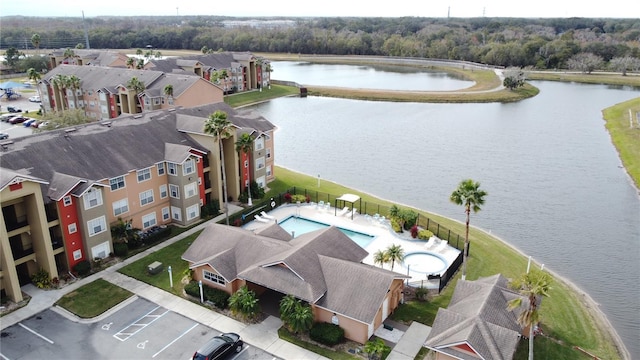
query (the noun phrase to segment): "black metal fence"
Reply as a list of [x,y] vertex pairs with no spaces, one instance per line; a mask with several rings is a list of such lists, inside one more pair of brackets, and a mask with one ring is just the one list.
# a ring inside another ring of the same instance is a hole
[[[323,201],[324,203],[335,204],[335,200],[342,196],[298,187],[293,187],[284,192],[272,197],[258,200],[254,200],[252,207],[245,208],[243,211],[234,214],[229,217],[229,221],[230,225],[241,226],[253,220],[253,215],[258,214],[262,211],[267,212],[283,204],[288,203],[291,196],[296,195],[302,195],[307,203],[316,203]],[[464,241],[464,237],[456,233],[432,219],[424,215],[419,214],[415,224],[424,229],[429,229],[436,237],[447,241],[449,245],[461,251],[458,256],[442,276],[432,278],[439,280],[439,293],[455,274],[461,265],[463,259]],[[364,201],[362,199],[352,205],[359,213],[363,215],[367,214],[373,216],[377,214],[380,216],[390,217],[391,206],[381,204],[373,202]],[[410,286],[420,286],[420,284],[411,283]],[[468,247],[467,254],[470,252]]]

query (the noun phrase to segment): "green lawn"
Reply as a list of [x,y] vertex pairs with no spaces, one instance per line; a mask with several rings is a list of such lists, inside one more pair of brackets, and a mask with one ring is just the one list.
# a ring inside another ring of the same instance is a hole
[[[604,110],[603,115],[606,123],[606,127],[610,134],[613,143],[617,150],[626,170],[632,178],[637,188],[640,188],[640,123],[635,114],[640,112],[640,97],[615,105]],[[630,123],[630,111],[632,118],[632,123]]]
[[271,89],[266,88],[261,91],[253,91],[225,96],[224,99],[225,103],[233,107],[238,107],[244,105],[252,104],[289,95],[299,95],[299,89],[295,87],[271,84]]
[[[188,269],[188,263],[180,258],[182,255],[201,232],[197,232],[157,251],[139,260],[121,268],[118,271],[124,274],[177,295],[182,295],[182,291],[184,287],[180,280],[185,276]],[[154,275],[149,274],[147,270],[147,266],[156,261],[163,263],[163,271]],[[170,280],[168,272],[168,266],[172,267],[173,282],[174,288],[170,287]]]
[[125,300],[133,295],[131,292],[112,284],[103,279],[99,279],[80,287],[76,290],[65,295],[61,299],[56,302],[56,304],[82,318],[92,318],[101,314]]

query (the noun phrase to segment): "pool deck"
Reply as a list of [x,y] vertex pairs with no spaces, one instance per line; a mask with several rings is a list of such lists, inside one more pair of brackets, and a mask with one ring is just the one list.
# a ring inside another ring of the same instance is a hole
[[[379,221],[370,216],[355,214],[352,221],[350,214],[343,216],[336,216],[335,208],[331,207],[327,210],[317,208],[316,204],[286,204],[265,212],[275,218],[274,222],[279,222],[293,216],[299,216],[307,219],[374,236],[374,240],[364,249],[370,254],[362,262],[376,266],[373,261],[374,253],[379,250],[383,250],[392,245],[402,245],[405,255],[417,252],[434,254],[440,257],[450,264],[454,261],[461,251],[445,243],[433,246],[425,241],[411,238],[409,232],[398,234],[393,231],[388,220]],[[430,287],[427,281],[427,274],[423,272],[415,272],[402,263],[395,263],[393,271],[406,275],[409,271],[410,282],[415,283],[423,281],[425,287]],[[248,230],[256,230],[271,224],[254,220],[243,226]],[[391,264],[386,264],[384,268],[391,271]],[[439,273],[444,273],[446,268]]]

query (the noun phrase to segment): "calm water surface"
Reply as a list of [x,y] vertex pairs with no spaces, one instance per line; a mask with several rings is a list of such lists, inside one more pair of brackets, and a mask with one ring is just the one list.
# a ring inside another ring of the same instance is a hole
[[314,64],[306,62],[282,61],[272,62],[273,72],[270,76],[274,79],[286,81],[292,81],[305,85],[329,86],[336,87],[372,89],[397,90],[443,91],[463,89],[473,86],[474,82],[461,79],[441,71],[430,71],[398,66],[362,66],[327,64]]
[[463,209],[449,202],[448,197],[463,178],[478,180],[489,194],[481,212],[472,215],[471,223],[500,237],[534,258],[539,263],[572,281],[597,301],[625,343],[633,358],[640,359],[640,261],[640,197],[621,165],[619,158],[604,127],[601,110],[640,95],[637,90],[609,88],[605,86],[547,82],[532,82],[542,90],[538,97],[511,104],[429,104],[374,102],[324,98],[282,98],[252,107],[280,128],[275,137],[278,165],[333,181],[382,197],[464,221]]

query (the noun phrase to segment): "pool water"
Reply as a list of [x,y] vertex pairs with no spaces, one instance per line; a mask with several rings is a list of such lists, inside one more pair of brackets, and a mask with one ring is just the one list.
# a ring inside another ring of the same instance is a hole
[[[296,237],[305,233],[329,227],[331,225],[300,217],[291,216],[278,223],[281,227],[291,234],[294,234]],[[339,228],[341,231],[359,245],[360,247],[365,248],[374,240],[375,236],[342,228]]]

